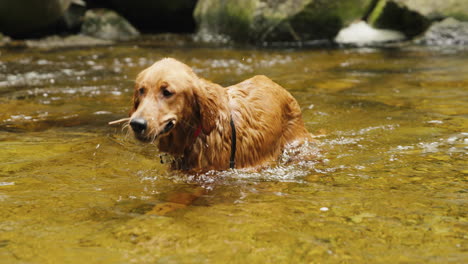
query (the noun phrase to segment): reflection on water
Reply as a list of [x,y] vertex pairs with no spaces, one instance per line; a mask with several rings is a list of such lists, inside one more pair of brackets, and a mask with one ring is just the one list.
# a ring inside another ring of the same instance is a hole
[[[235,263],[372,262],[458,263],[467,262],[467,202],[468,101],[468,50],[434,50],[417,47],[397,49],[295,50],[267,50],[191,47],[181,46],[175,49],[166,44],[150,45],[146,42],[96,48],[53,50],[2,50],[0,60],[0,146],[0,258],[7,263],[81,263],[84,257],[92,263],[221,262],[228,259]],[[106,122],[127,116],[135,76],[141,69],[166,56],[174,57],[192,66],[199,75],[224,85],[234,84],[255,74],[265,74],[288,89],[300,102],[307,128],[318,137],[316,160],[275,166],[260,171],[240,170],[191,175],[169,171],[155,148],[135,142],[122,128],[108,127]]]

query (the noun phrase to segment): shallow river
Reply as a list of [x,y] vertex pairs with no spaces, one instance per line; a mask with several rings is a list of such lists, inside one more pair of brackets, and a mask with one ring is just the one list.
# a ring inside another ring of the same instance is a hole
[[[468,171],[468,49],[407,47],[398,49],[262,49],[201,47],[149,40],[138,43],[75,49],[0,49],[0,263],[351,263],[468,263],[467,181]],[[257,172],[240,171],[212,172],[202,175],[189,175],[168,170],[154,147],[138,144],[119,127],[109,127],[106,122],[128,116],[134,77],[139,71],[165,56],[174,57],[192,66],[199,75],[223,85],[233,84],[256,74],[265,74],[288,89],[299,100],[307,128],[320,140],[318,160],[291,165],[280,165]]]

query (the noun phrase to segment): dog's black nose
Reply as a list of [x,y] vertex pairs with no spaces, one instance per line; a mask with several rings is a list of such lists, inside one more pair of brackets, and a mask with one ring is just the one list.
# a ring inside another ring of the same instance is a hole
[[145,130],[147,129],[147,121],[143,118],[134,118],[130,121],[130,125],[135,133],[141,133]]

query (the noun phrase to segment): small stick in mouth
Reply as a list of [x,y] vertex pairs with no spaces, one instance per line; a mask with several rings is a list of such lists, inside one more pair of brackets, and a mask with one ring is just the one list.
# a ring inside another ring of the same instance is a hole
[[129,118],[123,118],[121,119],[109,122],[108,121],[108,125],[113,125],[118,124],[129,121],[131,119]]

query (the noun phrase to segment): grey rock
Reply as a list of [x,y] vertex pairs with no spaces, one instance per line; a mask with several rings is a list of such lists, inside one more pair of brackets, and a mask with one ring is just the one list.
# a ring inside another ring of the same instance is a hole
[[129,40],[135,38],[139,36],[139,32],[124,18],[113,11],[105,9],[91,9],[86,12],[83,23],[81,29],[82,34],[106,40]]
[[446,46],[459,45],[468,45],[468,22],[459,21],[453,18],[448,18],[440,22],[434,23],[424,34],[424,35],[416,40],[416,43],[428,45]]

